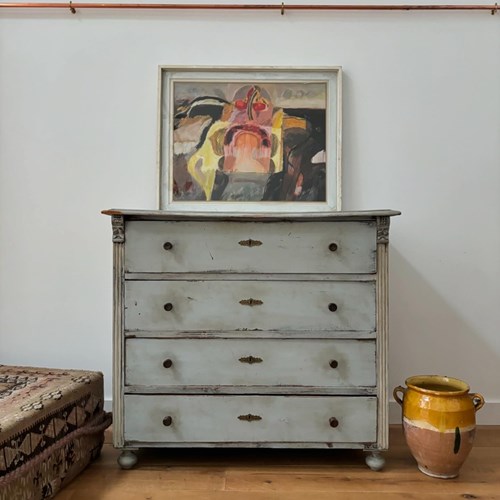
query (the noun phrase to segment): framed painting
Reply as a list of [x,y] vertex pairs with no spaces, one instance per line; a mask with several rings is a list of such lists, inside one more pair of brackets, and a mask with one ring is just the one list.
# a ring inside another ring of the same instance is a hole
[[324,212],[341,209],[341,67],[312,68],[170,67],[161,66],[159,73],[159,208],[163,210],[205,212]]

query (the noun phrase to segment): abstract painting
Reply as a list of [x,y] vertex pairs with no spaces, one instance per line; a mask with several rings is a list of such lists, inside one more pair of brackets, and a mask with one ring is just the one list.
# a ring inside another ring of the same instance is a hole
[[340,68],[303,69],[179,68],[160,67],[160,125],[159,129],[160,209],[203,211],[323,211],[340,209]]

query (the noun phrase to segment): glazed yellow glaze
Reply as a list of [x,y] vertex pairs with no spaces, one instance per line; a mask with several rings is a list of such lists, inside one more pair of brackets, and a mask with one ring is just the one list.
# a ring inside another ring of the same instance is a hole
[[425,420],[412,420],[403,416],[403,423],[405,423],[419,428],[441,433],[444,434],[446,433],[455,434],[457,427],[459,427],[460,432],[469,432],[475,429],[475,424],[467,426],[458,425],[458,426],[448,428],[446,429],[439,428],[433,425],[429,422]]
[[476,409],[472,397],[476,395],[469,394],[469,386],[460,380],[439,376],[420,376],[407,379],[407,388],[404,393],[403,406],[403,413],[406,419],[419,427],[423,427],[422,423],[425,423],[425,428],[438,430],[440,432],[454,432],[457,427],[461,429],[468,428],[475,425],[475,415]]

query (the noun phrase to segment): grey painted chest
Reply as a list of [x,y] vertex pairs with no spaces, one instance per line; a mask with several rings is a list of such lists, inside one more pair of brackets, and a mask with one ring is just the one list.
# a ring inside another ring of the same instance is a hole
[[113,445],[123,450],[118,462],[124,468],[133,467],[137,460],[134,450],[144,447],[229,447],[358,448],[369,452],[365,460],[372,469],[380,469],[384,462],[379,452],[388,447],[387,339],[388,335],[388,240],[390,216],[399,215],[399,211],[341,212],[325,214],[187,214],[155,211],[105,210],[112,218],[114,257],[114,306]]

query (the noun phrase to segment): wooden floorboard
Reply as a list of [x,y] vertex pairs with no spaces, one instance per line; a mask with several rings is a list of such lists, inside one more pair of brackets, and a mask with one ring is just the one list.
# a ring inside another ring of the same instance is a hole
[[101,457],[56,496],[57,500],[283,500],[350,500],[354,499],[375,500],[417,499],[421,500],[484,499],[500,499],[500,426],[483,426],[478,428],[474,447],[458,478],[450,480],[433,479],[419,472],[406,445],[400,426],[390,426],[390,449],[385,455],[388,464],[382,472],[373,472],[365,465],[363,452],[350,450],[202,449],[157,450],[141,450],[139,462],[134,470],[122,471],[115,462],[120,452],[112,447],[108,430]]

